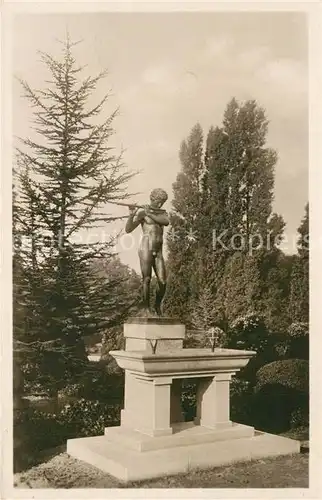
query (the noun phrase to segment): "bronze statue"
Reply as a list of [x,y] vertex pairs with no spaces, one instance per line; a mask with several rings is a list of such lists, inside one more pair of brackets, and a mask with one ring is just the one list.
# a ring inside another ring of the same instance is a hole
[[161,305],[166,289],[166,270],[162,251],[163,245],[163,236],[164,226],[169,225],[169,219],[165,210],[161,209],[168,197],[167,193],[163,189],[157,188],[152,191],[150,195],[150,204],[143,209],[139,209],[133,205],[129,207],[130,214],[125,227],[126,233],[130,233],[141,224],[143,233],[139,251],[140,264],[143,282],[143,314],[149,316],[153,314],[150,304],[150,285],[152,272],[152,268],[156,276],[158,286],[155,301],[155,311],[158,315],[162,315]]

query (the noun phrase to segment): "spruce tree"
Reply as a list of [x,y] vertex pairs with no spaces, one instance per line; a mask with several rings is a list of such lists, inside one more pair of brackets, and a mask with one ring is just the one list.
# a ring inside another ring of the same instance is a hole
[[87,360],[83,336],[105,331],[109,313],[107,299],[112,293],[103,280],[94,275],[91,263],[94,259],[102,258],[109,259],[112,254],[113,237],[106,241],[86,241],[87,231],[96,228],[105,229],[117,218],[108,213],[107,201],[126,199],[128,195],[126,185],[133,174],[126,169],[119,155],[115,154],[110,144],[113,131],[112,125],[118,111],[113,112],[99,124],[99,117],[109,102],[109,94],[104,95],[97,103],[90,105],[92,96],[100,81],[106,77],[106,72],[81,79],[82,68],[76,64],[73,54],[73,45],[68,38],[63,46],[62,59],[56,59],[49,54],[41,53],[41,58],[48,71],[48,88],[33,90],[26,81],[21,81],[25,97],[34,109],[33,120],[35,138],[21,138],[21,146],[17,149],[18,191],[16,203],[19,207],[17,218],[16,231],[23,238],[25,250],[20,252],[20,263],[23,270],[23,278],[18,278],[20,306],[24,308],[25,324],[21,333],[21,324],[15,326],[14,337],[30,349],[32,344],[37,351],[37,366],[45,382],[51,380],[56,390],[70,377],[75,376],[85,368]]

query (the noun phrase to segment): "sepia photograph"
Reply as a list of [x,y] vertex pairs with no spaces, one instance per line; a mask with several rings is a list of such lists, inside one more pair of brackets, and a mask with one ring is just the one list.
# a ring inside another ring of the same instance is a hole
[[300,9],[204,10],[60,10],[57,5],[52,11],[15,12],[11,20],[10,64],[12,165],[6,165],[12,176],[12,426],[13,487],[17,499],[21,491],[38,490],[93,489],[176,490],[279,489],[304,491],[309,488],[310,425],[309,294],[309,15]]

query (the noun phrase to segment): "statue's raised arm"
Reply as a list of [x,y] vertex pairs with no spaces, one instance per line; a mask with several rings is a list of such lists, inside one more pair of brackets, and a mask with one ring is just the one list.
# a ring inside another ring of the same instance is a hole
[[141,209],[138,210],[136,207],[130,206],[129,207],[129,217],[126,224],[125,228],[125,232],[127,233],[131,233],[134,229],[140,225],[144,217],[145,213],[145,211]]

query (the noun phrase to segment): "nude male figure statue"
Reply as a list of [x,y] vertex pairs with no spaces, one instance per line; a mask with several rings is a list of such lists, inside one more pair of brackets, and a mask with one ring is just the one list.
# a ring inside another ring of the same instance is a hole
[[167,193],[163,189],[157,188],[152,191],[150,195],[150,204],[143,209],[139,209],[131,206],[129,208],[130,213],[125,228],[126,233],[130,233],[141,224],[143,232],[139,250],[139,254],[140,264],[143,282],[143,315],[153,315],[150,303],[150,286],[152,271],[153,269],[157,279],[158,287],[155,300],[155,311],[158,315],[162,315],[161,305],[166,289],[166,270],[162,251],[163,245],[163,236],[164,226],[169,225],[169,219],[166,211],[161,209],[168,197]]

